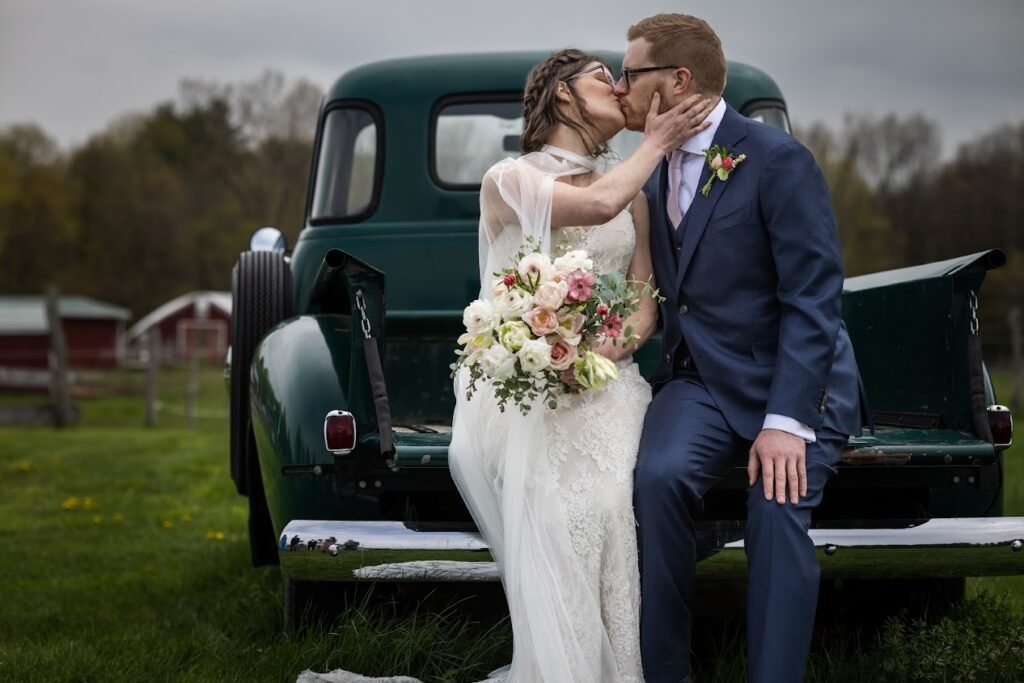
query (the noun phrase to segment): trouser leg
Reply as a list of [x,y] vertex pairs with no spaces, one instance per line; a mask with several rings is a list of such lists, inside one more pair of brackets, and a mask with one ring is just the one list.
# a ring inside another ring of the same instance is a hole
[[753,682],[789,683],[802,681],[810,644],[817,601],[820,571],[813,544],[808,534],[812,512],[821,502],[823,489],[830,476],[835,473],[833,466],[838,460],[839,450],[848,441],[844,435],[819,431],[817,443],[808,444],[806,455],[808,495],[795,505],[788,502],[781,505],[764,497],[763,486],[760,479],[748,491],[748,516],[744,541],[749,570],[747,607],[748,633],[748,679]]
[[638,543],[641,571],[641,648],[645,680],[649,683],[677,682],[685,680],[688,674],[694,581],[696,570],[696,546],[693,517],[702,507],[702,496],[726,471],[742,452],[745,443],[733,433],[703,385],[675,379],[657,393],[647,413],[634,479],[634,506],[638,523]]

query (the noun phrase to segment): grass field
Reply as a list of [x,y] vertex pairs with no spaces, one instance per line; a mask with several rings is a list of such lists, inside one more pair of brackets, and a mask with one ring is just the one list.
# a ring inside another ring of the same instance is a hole
[[[140,379],[128,372],[118,376],[122,392],[81,401],[81,425],[68,430],[0,428],[0,681],[293,681],[301,670],[355,669],[373,675],[407,673],[432,681],[474,681],[508,660],[511,649],[508,623],[499,617],[477,624],[462,607],[410,609],[368,604],[350,611],[338,622],[295,637],[282,629],[280,576],[276,568],[252,569],[248,561],[245,500],[235,495],[228,473],[224,388],[218,369],[207,369],[202,376],[200,418],[195,429],[184,428],[184,372],[162,372],[160,424],[151,430],[142,427],[142,400],[136,393]],[[875,629],[841,622],[823,624],[809,666],[808,681],[943,680],[1013,681],[1024,677],[1024,586],[1019,579],[972,580],[971,599],[948,616],[928,622],[896,617]],[[702,625],[695,664],[700,682],[742,679],[742,626],[728,619]],[[1024,515],[1024,448],[1007,456],[1006,512]]]

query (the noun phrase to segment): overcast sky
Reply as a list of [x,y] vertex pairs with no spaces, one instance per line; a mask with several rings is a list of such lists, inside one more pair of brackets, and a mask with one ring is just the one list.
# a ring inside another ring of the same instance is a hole
[[539,0],[173,0],[0,0],[0,125],[33,120],[66,146],[79,144],[123,113],[148,110],[155,102],[176,98],[178,81],[184,76],[229,83],[252,79],[269,67],[292,77],[307,77],[325,89],[339,73],[355,65],[387,57],[456,52],[556,48],[624,49],[626,27],[641,17],[664,11],[683,11],[704,17],[721,36],[728,58],[758,65],[774,77],[784,91],[795,123],[841,123],[843,112],[926,114],[939,122],[947,155],[960,143],[1001,123],[1024,121],[1024,0],[858,0],[694,0],[690,2]]

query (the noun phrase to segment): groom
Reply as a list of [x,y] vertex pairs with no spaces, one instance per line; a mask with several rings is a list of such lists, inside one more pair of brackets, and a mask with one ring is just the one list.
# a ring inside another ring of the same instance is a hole
[[[727,68],[720,41],[707,22],[688,15],[664,14],[645,19],[630,28],[621,77],[615,88],[629,128],[642,131],[653,93],[659,92],[663,111],[696,92],[718,100],[709,128],[683,144],[653,174],[644,188],[651,209],[650,239],[655,276],[662,295],[663,361],[652,378],[657,392],[647,414],[635,474],[634,502],[639,528],[642,597],[641,628],[643,666],[647,683],[687,681],[696,559],[694,517],[702,510],[704,494],[733,466],[746,460],[749,484],[744,545],[748,560],[748,680],[772,682],[801,681],[810,643],[820,572],[808,531],[811,514],[849,436],[861,431],[858,373],[850,341],[841,322],[842,265],[827,185],[809,151],[786,133],[744,118],[721,99]],[[706,195],[701,191],[713,173],[704,151],[715,146],[728,147],[727,179],[714,178]]]

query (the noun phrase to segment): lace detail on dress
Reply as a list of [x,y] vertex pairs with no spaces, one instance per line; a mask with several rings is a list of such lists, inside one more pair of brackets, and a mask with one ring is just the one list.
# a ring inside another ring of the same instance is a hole
[[[594,578],[593,589],[600,604],[602,620],[623,681],[641,681],[639,641],[639,577],[636,550],[636,529],[632,505],[632,475],[646,408],[651,399],[650,388],[631,360],[619,361],[619,378],[602,390],[560,396],[558,408],[547,414],[546,424],[549,464],[564,508],[573,548],[587,575]],[[566,228],[553,233],[552,242],[565,250],[586,249],[593,260],[596,273],[617,272],[626,276],[635,245],[635,230],[630,214],[625,210],[608,223],[591,228]]]

